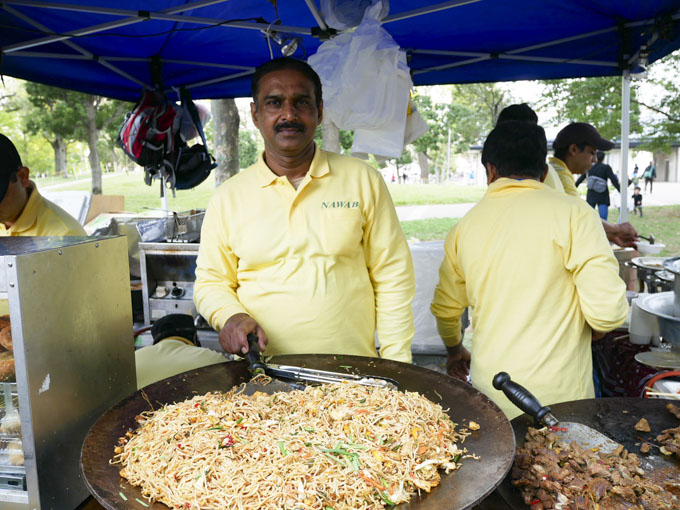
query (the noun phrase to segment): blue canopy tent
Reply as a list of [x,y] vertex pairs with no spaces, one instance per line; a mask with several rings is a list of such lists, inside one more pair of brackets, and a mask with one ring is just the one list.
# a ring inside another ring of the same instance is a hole
[[[189,88],[194,98],[242,97],[250,94],[250,77],[255,67],[279,53],[285,43],[296,42],[295,57],[305,58],[313,54],[324,40],[335,33],[324,22],[317,0],[117,0],[71,0],[60,3],[37,0],[1,0],[0,5],[0,74],[124,100],[137,100],[142,89],[161,84],[168,92],[183,86]],[[622,137],[623,159],[622,178],[626,179],[629,92],[630,74],[643,71],[645,66],[680,47],[680,0],[593,0],[586,2],[563,0],[449,0],[391,0],[389,13],[382,24],[407,54],[415,85],[422,85],[617,75],[623,76],[624,107]]]

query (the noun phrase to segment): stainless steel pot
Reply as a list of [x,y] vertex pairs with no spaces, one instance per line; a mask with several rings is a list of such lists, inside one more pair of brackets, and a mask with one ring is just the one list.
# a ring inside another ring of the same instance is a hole
[[672,257],[674,258],[669,258],[664,261],[664,266],[665,270],[673,274],[675,278],[674,279],[673,292],[674,290],[674,298],[673,315],[676,317],[680,317],[680,257]]
[[664,265],[665,257],[636,257],[625,263],[628,267],[636,269],[641,292],[645,291],[645,286],[648,292],[652,293],[657,291],[654,284],[654,280],[656,279],[656,272],[664,269]]

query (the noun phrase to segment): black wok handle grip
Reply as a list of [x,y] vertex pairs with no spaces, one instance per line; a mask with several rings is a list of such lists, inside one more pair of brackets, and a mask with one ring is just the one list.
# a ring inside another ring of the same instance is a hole
[[266,367],[262,359],[262,354],[259,347],[259,340],[257,335],[251,333],[247,335],[247,338],[249,349],[248,353],[246,354],[246,358],[249,364],[249,368],[251,372],[256,373],[261,370],[263,373]]
[[536,424],[540,424],[546,415],[551,413],[550,407],[541,405],[537,398],[528,390],[519,384],[511,380],[510,375],[505,372],[500,372],[493,377],[493,385],[497,390],[501,390],[510,401],[521,410],[533,417]]

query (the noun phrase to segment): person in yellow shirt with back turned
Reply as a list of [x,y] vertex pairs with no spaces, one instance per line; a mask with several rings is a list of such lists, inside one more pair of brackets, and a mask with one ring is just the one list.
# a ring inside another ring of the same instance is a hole
[[86,232],[76,219],[58,206],[41,196],[34,182],[29,179],[29,169],[22,164],[21,159],[13,143],[4,135],[0,133],[0,237],[7,236],[87,236]]
[[316,353],[376,356],[375,333],[377,329],[381,357],[410,363],[414,329],[411,303],[416,289],[411,255],[383,177],[373,168],[358,159],[323,151],[314,144],[315,131],[322,119],[323,104],[320,78],[307,63],[284,57],[261,65],[253,75],[251,115],[265,142],[264,152],[253,166],[223,182],[209,202],[202,228],[194,294],[197,310],[219,333],[220,344],[228,353],[245,354],[248,350],[246,334],[257,333],[261,349],[270,354]]
[[[535,394],[544,405],[565,401],[594,397],[591,346],[593,334],[613,330],[624,322],[628,311],[624,282],[618,276],[618,265],[603,231],[597,213],[584,201],[550,189],[545,185],[547,145],[543,128],[528,122],[510,121],[498,125],[489,135],[483,147],[482,162],[487,171],[489,187],[485,195],[449,233],[445,242],[445,255],[431,308],[448,352],[447,370],[450,375],[464,379],[469,372],[473,385],[495,401],[510,419],[522,413],[502,393],[493,388],[492,379],[497,372],[504,371]],[[466,305],[472,307],[474,335],[471,353],[462,346],[459,319]]]

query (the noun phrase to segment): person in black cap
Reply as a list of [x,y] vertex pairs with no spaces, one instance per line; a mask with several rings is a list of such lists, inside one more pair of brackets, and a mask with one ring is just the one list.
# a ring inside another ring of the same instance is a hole
[[58,206],[42,197],[38,191],[34,182],[29,179],[29,169],[23,165],[20,157],[13,143],[4,135],[0,133],[0,237],[9,236],[85,236],[86,232],[76,219]]
[[151,328],[151,333],[153,340],[153,345],[139,349],[135,353],[137,381],[137,387],[142,388],[157,381],[191,370],[227,361],[222,353],[201,347],[192,316],[185,314],[169,314],[156,321]]
[[[568,125],[559,132],[553,142],[554,157],[550,157],[548,161],[550,166],[557,172],[563,185],[565,193],[572,196],[579,197],[576,187],[573,174],[583,174],[590,170],[596,160],[597,150],[606,151],[614,147],[614,143],[603,138],[593,125],[581,122],[575,122]],[[629,222],[612,224],[602,219],[603,227],[609,241],[622,247],[634,247],[639,234]]]

